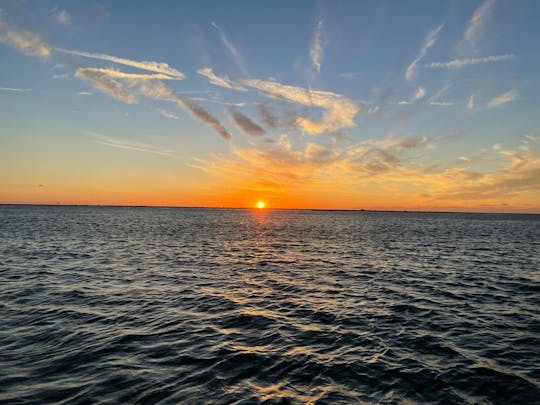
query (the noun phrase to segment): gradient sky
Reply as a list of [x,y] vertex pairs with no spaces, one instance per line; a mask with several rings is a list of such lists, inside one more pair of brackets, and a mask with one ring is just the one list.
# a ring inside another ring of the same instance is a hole
[[296,208],[382,209],[540,212],[540,2],[495,0],[433,1],[232,1],[159,2],[139,1],[0,1],[0,203],[44,203],[252,207],[258,199],[265,200],[269,207]]

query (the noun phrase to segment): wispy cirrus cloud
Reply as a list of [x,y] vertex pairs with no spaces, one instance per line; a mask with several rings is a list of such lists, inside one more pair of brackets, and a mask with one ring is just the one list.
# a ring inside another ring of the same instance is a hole
[[162,80],[180,80],[179,78],[160,73],[155,73],[151,74],[145,73],[129,73],[121,71],[116,69],[110,68],[81,67],[76,70],[76,72],[80,72],[82,74],[94,74],[108,76],[112,78],[124,79],[131,80],[153,80],[157,79]]
[[178,80],[185,78],[184,74],[178,70],[169,66],[168,63],[151,61],[137,61],[105,54],[85,52],[82,51],[70,50],[59,48],[55,48],[55,51],[62,53],[81,57],[101,60],[132,67],[165,75]]
[[348,72],[346,73],[339,73],[338,76],[339,78],[348,79],[355,79],[359,77],[359,73],[357,72]]
[[242,74],[246,75],[247,71],[240,55],[235,46],[230,42],[223,29],[212,20],[211,24],[218,32],[221,40],[225,46],[229,53],[233,61]]
[[473,111],[475,108],[476,107],[474,95],[470,95],[467,101],[466,107],[468,111]]
[[486,103],[486,107],[487,109],[494,108],[507,104],[514,101],[518,96],[518,92],[515,90],[511,90],[507,92],[493,98]]
[[420,86],[418,86],[413,96],[408,100],[401,100],[396,103],[399,105],[411,105],[417,103],[418,101],[423,99],[426,95],[426,91],[424,87]]
[[198,74],[208,78],[210,83],[218,86],[230,89],[241,91],[245,91],[246,89],[228,78],[227,76],[220,76],[215,74],[211,68],[204,68],[197,70]]
[[65,9],[61,9],[54,12],[53,15],[54,20],[58,23],[65,26],[70,26],[72,23],[72,19],[70,14]]
[[17,92],[29,92],[33,90],[29,88],[20,88],[4,87],[0,87],[0,91]]
[[434,106],[451,106],[455,105],[455,102],[445,101],[429,101],[428,104]]
[[323,25],[323,21],[319,20],[316,26],[314,31],[310,49],[310,55],[313,67],[319,74],[320,72],[321,66],[324,54],[324,47],[326,44],[326,40],[324,36]]
[[466,30],[464,33],[462,43],[468,44],[472,49],[476,51],[475,47],[478,40],[484,33],[486,23],[488,18],[492,12],[496,2],[496,0],[485,0],[474,12],[469,22]]
[[114,98],[128,104],[133,104],[137,103],[137,96],[132,92],[122,83],[110,76],[109,75],[98,72],[81,69],[77,69],[75,73],[75,77],[88,81],[93,87]]
[[415,77],[418,66],[418,64],[426,54],[429,49],[435,44],[439,33],[445,24],[441,24],[436,28],[428,33],[420,50],[414,60],[408,66],[405,73],[405,77],[408,81],[412,81]]
[[0,41],[15,48],[28,55],[46,58],[50,56],[53,49],[42,37],[36,34],[19,28],[10,23],[5,19],[3,11],[0,8]]
[[486,102],[478,104],[476,100],[474,95],[469,96],[467,100],[466,107],[468,111],[483,111],[499,107],[512,102],[518,98],[519,94],[517,90],[513,89],[509,91],[492,98]]
[[179,119],[179,117],[171,112],[163,109],[159,109],[158,107],[157,112],[158,110],[159,114],[165,117],[170,119],[177,120]]
[[[224,139],[231,139],[231,134],[215,116],[183,95],[168,88],[161,80],[179,80],[185,77],[183,73],[165,63],[149,61],[137,61],[105,54],[84,52],[53,47],[36,34],[22,30],[14,25],[7,22],[0,9],[0,41],[8,44],[28,55],[44,57],[52,56],[57,57],[64,63],[75,68],[75,77],[87,81],[96,89],[116,99],[129,104],[138,104],[138,96],[150,97],[159,100],[173,102],[187,110],[190,115],[212,128]],[[67,62],[61,54],[106,61],[155,73],[149,74],[129,73],[110,68],[102,68],[88,67],[81,63],[72,61]]]
[[434,62],[423,65],[424,67],[429,68],[460,68],[473,65],[490,63],[504,61],[509,60],[515,58],[515,54],[505,54],[503,55],[496,55],[483,57],[479,58],[475,58],[455,59],[450,61],[444,62]]
[[173,150],[160,148],[149,144],[137,142],[122,140],[106,136],[101,135],[94,132],[89,131],[85,131],[84,133],[94,138],[94,142],[104,146],[133,151],[138,152],[153,154],[159,155],[167,157],[174,157],[175,151]]
[[146,80],[138,82],[137,91],[141,94],[152,99],[174,102],[181,107],[186,109],[192,116],[214,129],[223,139],[230,140],[232,136],[230,133],[216,117],[207,110],[203,108],[181,94],[169,88],[161,80]]
[[282,84],[276,81],[253,79],[245,79],[240,82],[246,86],[260,90],[266,95],[272,97],[278,97],[307,106],[319,107],[325,110],[321,122],[315,122],[305,117],[301,117],[296,120],[296,124],[308,134],[315,135],[325,132],[332,132],[340,129],[355,126],[354,118],[361,108],[354,101],[335,93],[308,89],[300,87]]

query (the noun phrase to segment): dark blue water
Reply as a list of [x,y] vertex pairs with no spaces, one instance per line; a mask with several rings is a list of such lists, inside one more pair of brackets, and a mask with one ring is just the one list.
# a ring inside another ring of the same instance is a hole
[[18,207],[0,206],[0,402],[32,403],[264,403],[540,403],[540,216],[406,213],[220,210],[198,209],[51,207]]

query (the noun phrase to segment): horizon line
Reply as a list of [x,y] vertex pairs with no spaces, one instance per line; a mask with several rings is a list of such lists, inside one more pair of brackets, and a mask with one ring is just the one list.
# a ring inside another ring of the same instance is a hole
[[401,213],[431,213],[464,214],[490,214],[513,215],[540,215],[540,212],[519,212],[497,211],[471,211],[431,210],[403,209],[379,209],[345,208],[341,209],[337,208],[292,208],[268,207],[261,209],[254,207],[240,207],[218,206],[185,206],[163,205],[143,205],[109,204],[85,204],[43,203],[0,203],[0,206],[18,206],[71,207],[117,208],[165,208],[188,209],[212,209],[233,210],[278,211],[319,211],[342,212],[378,212]]

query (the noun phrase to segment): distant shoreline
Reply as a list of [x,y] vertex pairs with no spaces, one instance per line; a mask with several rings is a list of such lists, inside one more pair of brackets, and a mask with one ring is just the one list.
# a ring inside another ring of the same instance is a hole
[[[380,213],[419,213],[442,214],[474,214],[497,215],[540,215],[540,212],[513,212],[495,211],[491,212],[481,211],[451,211],[443,210],[439,211],[429,210],[411,210],[357,209],[336,209],[314,208],[277,208],[265,208],[264,210],[273,211],[308,211],[331,212],[357,212]],[[13,207],[76,207],[99,208],[139,208],[184,209],[230,210],[258,210],[257,208],[245,207],[226,207],[188,206],[144,205],[125,205],[91,204],[52,204],[12,203],[0,203],[0,207],[12,206]]]

